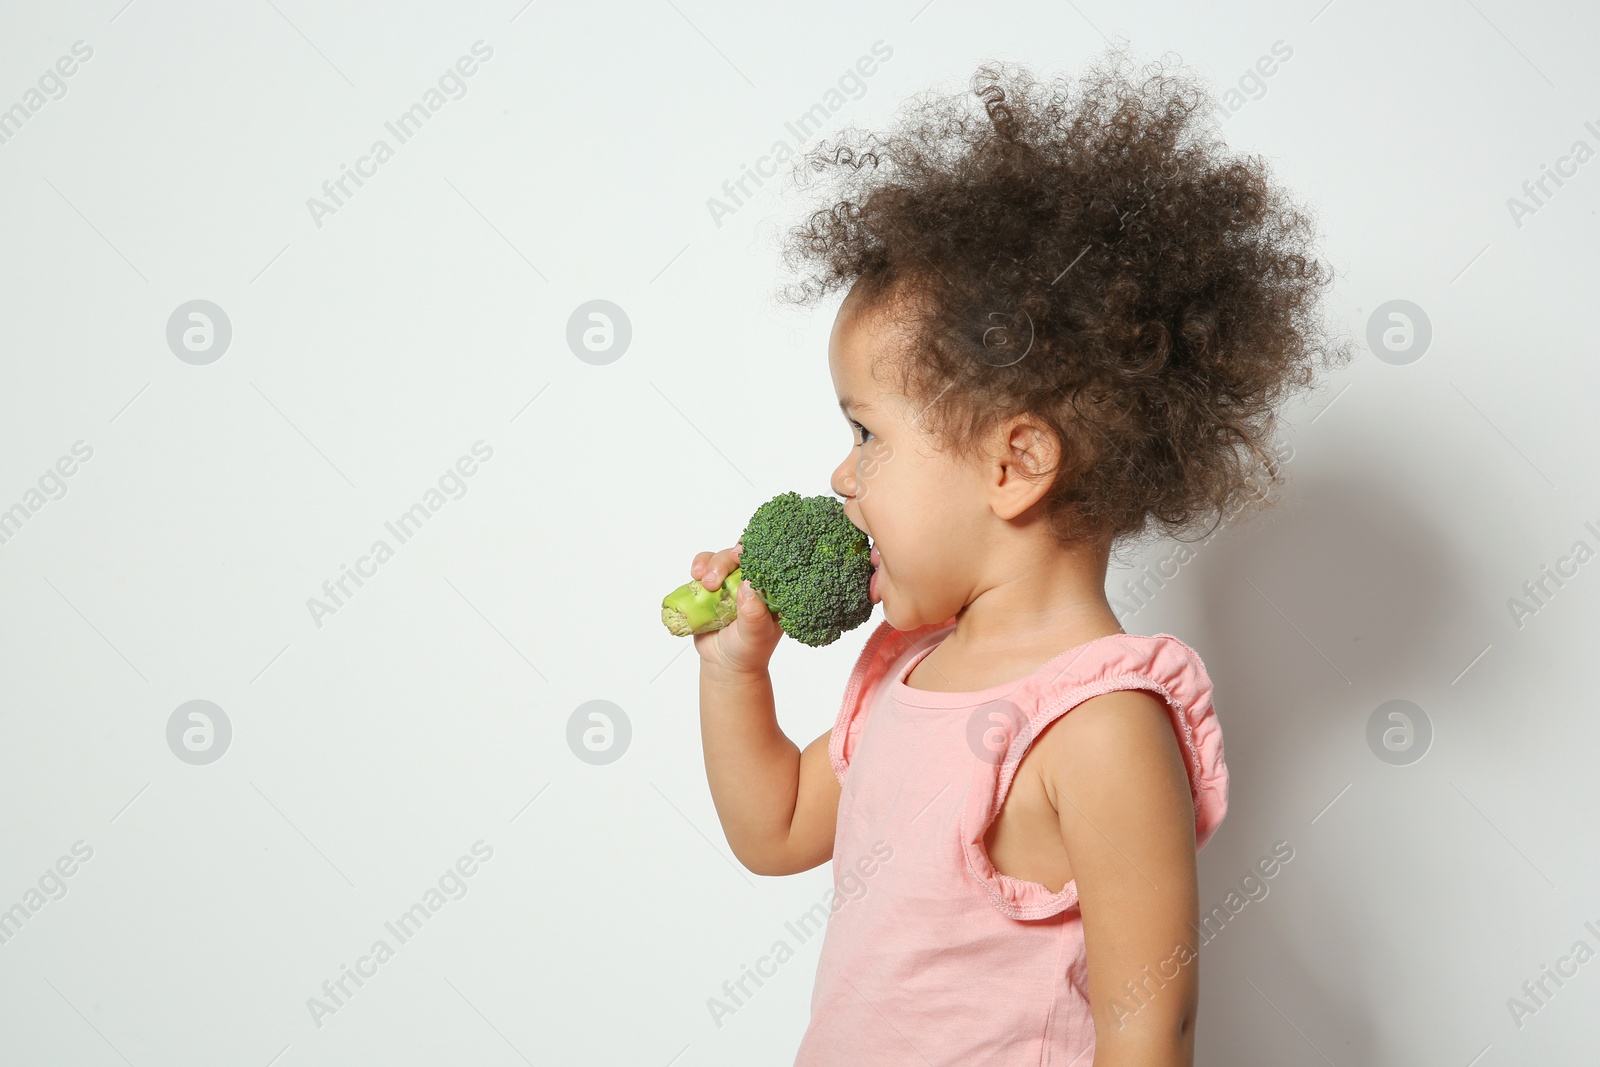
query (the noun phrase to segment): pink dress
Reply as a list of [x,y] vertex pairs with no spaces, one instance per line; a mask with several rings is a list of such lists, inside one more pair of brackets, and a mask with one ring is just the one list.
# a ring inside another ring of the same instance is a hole
[[951,693],[913,689],[903,682],[914,666],[955,628],[953,619],[902,633],[883,621],[871,636],[853,669],[830,743],[831,761],[842,786],[833,855],[834,892],[811,1001],[811,1017],[794,1062],[797,1067],[945,1067],[1090,1067],[1095,1042],[1082,923],[1075,881],[1053,894],[1045,885],[996,872],[982,844],[1029,743],[1045,726],[1089,697],[1114,690],[1143,688],[1165,698],[1189,773],[1198,847],[1203,847],[1226,814],[1228,781],[1221,732],[1211,704],[1211,683],[1196,652],[1171,635],[1109,635],[1063,652],[1023,678],[977,692]]

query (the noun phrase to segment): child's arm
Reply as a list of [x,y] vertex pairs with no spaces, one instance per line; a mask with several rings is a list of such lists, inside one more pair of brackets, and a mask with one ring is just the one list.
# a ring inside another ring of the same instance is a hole
[[[813,868],[831,858],[840,790],[828,752],[831,729],[801,751],[778,727],[768,661],[782,633],[769,609],[742,584],[737,619],[724,629],[694,637],[701,660],[700,693],[702,743],[709,787],[725,836],[736,857],[752,872],[764,875],[792,874]],[[690,573],[713,590],[738,563],[739,548],[697,555]]]
[[840,787],[831,765],[828,749],[831,731],[823,733],[802,751],[776,725],[770,679],[729,680],[702,666],[701,713],[703,751],[712,798],[729,845],[740,862],[753,873],[770,876],[794,874],[814,868],[832,857]]
[[1091,698],[1045,729],[1037,742],[1047,749],[1044,770],[1047,791],[1059,815],[1062,838],[1078,888],[1096,1039],[1093,1067],[1192,1067],[1199,985],[1197,937],[1198,899],[1193,805],[1188,777],[1168,709],[1160,696],[1144,690],[1118,690]]

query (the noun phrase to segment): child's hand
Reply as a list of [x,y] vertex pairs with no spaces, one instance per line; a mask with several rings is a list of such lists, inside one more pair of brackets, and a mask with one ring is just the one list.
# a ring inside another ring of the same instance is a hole
[[[738,613],[735,621],[720,630],[694,636],[695,647],[703,662],[731,672],[746,674],[765,674],[771,656],[783,633],[774,614],[746,581],[741,581],[738,594]],[[700,580],[707,589],[715,590],[738,565],[742,544],[714,553],[703,551],[696,555],[691,566],[691,576]]]

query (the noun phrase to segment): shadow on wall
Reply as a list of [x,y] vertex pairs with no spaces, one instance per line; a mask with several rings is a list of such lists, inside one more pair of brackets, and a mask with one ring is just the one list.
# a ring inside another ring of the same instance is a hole
[[1208,668],[1234,714],[1242,753],[1254,738],[1269,735],[1236,717],[1248,708],[1260,709],[1271,718],[1316,727],[1330,723],[1353,753],[1364,748],[1360,725],[1382,702],[1401,697],[1441,715],[1471,677],[1471,671],[1452,684],[1487,645],[1506,636],[1502,603],[1470,595],[1463,575],[1469,563],[1454,552],[1448,533],[1406,499],[1370,482],[1301,474],[1284,491],[1282,503],[1226,532],[1213,543],[1194,595],[1200,633],[1205,635]]
[[[1434,788],[1432,768],[1408,780],[1407,754],[1379,756],[1395,719],[1372,731],[1375,710],[1390,700],[1405,699],[1421,709],[1432,728],[1475,729],[1456,717],[1469,707],[1452,683],[1485,646],[1506,633],[1492,603],[1468,600],[1463,561],[1452,549],[1447,532],[1406,498],[1372,483],[1302,472],[1282,491],[1281,503],[1234,526],[1210,544],[1191,601],[1208,671],[1213,679],[1230,775],[1230,810],[1212,849],[1202,858],[1201,913],[1221,904],[1275,841],[1287,841],[1297,853],[1259,902],[1252,901],[1201,949],[1206,970],[1200,1063],[1321,1062],[1309,1043],[1337,1064],[1374,1064],[1380,1061],[1377,992],[1395,977],[1381,972],[1385,953],[1362,940],[1382,931],[1365,910],[1382,905],[1381,886],[1393,887],[1398,871],[1368,841],[1376,811],[1389,810],[1394,792]],[[1428,821],[1415,805],[1401,803],[1390,822]],[[1417,730],[1412,743],[1432,745]],[[1381,829],[1384,839],[1404,826]]]

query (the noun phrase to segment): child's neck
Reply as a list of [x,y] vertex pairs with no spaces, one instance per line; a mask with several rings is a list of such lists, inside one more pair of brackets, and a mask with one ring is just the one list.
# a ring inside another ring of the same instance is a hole
[[1045,544],[1030,549],[1026,544],[1011,546],[1022,550],[1008,553],[983,576],[984,589],[956,615],[956,627],[945,641],[952,653],[1027,658],[1036,653],[1052,654],[1123,629],[1106,599],[1105,586],[1110,544],[1079,543],[1071,545]]

